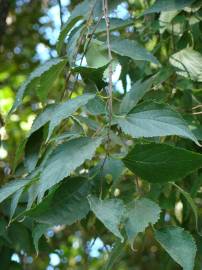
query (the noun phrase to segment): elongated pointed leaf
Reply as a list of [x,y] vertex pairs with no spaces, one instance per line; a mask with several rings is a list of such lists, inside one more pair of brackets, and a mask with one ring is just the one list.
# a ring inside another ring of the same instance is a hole
[[111,252],[110,253],[109,258],[105,267],[104,270],[111,270],[114,268],[112,268],[117,262],[120,258],[123,252],[125,245],[125,244],[119,241],[117,241],[114,246]]
[[143,97],[146,93],[146,92],[150,90],[151,87],[154,80],[154,77],[153,77],[146,80],[143,82],[140,80],[138,81],[133,85],[131,90],[126,94],[121,102],[120,107],[120,113],[122,114],[127,113],[134,108],[137,104]]
[[26,93],[27,92],[31,90],[37,90],[38,94],[43,96],[42,92],[46,93],[56,78],[57,76],[64,67],[67,61],[61,58],[57,58],[51,60],[47,62],[43,65],[38,67],[34,72],[32,72],[28,78],[22,85],[18,91],[15,102],[10,112],[11,113],[15,111],[20,105],[22,102],[23,98]]
[[174,260],[182,267],[183,267],[183,270],[193,270],[196,253],[196,245],[194,240],[192,236],[187,232],[183,229],[179,227],[170,227],[156,231],[155,232],[155,237],[157,240],[173,259]]
[[128,218],[126,223],[125,226],[128,239],[131,244],[133,243],[138,233],[143,232],[144,232],[147,227],[151,224],[155,224],[158,220],[159,219],[161,210],[157,204],[149,199],[145,198],[135,200],[128,205],[126,209],[127,211],[127,216]]
[[[133,20],[127,19],[125,20],[117,18],[110,18],[110,31],[113,31],[121,29],[129,26],[133,24]],[[106,23],[105,19],[102,19],[97,27],[95,31],[96,34],[100,34],[101,33],[106,32]],[[90,32],[91,34],[94,29],[95,25],[93,25],[90,30]]]
[[156,1],[149,9],[144,12],[144,14],[154,13],[164,11],[172,11],[181,10],[185,8],[186,7],[190,6],[195,0],[168,0],[170,1],[164,0],[156,0]]
[[49,139],[55,127],[60,124],[61,121],[67,118],[73,114],[79,108],[87,104],[89,100],[93,99],[96,96],[93,94],[85,94],[69,100],[63,103],[59,104],[54,104],[50,106],[49,106],[40,114],[38,116],[34,121],[32,127],[30,131],[30,135],[44,125],[49,122],[49,130],[48,137]]
[[172,65],[178,69],[177,73],[182,76],[185,77],[186,77],[194,81],[202,82],[202,64],[201,66],[202,58],[202,54],[196,51],[191,48],[186,48],[172,55],[169,60]]
[[176,135],[190,139],[197,144],[199,144],[196,138],[189,128],[188,126],[181,116],[167,105],[151,102],[146,102],[139,105],[124,116],[122,116],[118,119],[118,123],[122,129],[125,133],[130,135],[134,138],[145,137],[165,136]]
[[105,227],[118,237],[123,241],[124,239],[119,230],[119,226],[123,217],[124,213],[124,206],[122,201],[118,199],[110,199],[102,200],[92,195],[91,194],[88,198],[89,203],[91,209],[99,220],[105,225]]
[[29,184],[31,180],[22,180],[21,179],[17,180],[11,181],[4,185],[4,186],[0,188],[0,203],[6,199],[14,193],[20,189],[24,187],[28,184]]
[[124,164],[132,171],[137,175],[146,180],[150,182],[154,182],[165,183],[165,182],[181,180],[187,175],[197,169],[202,167],[202,156],[201,154],[190,151],[165,144],[147,143],[149,144],[137,144],[131,151],[123,160]]
[[34,208],[28,211],[25,215],[30,216],[40,223],[55,225],[59,225],[65,224],[70,225],[83,218],[88,214],[89,210],[89,205],[87,200],[87,196],[90,192],[91,188],[91,184],[86,178],[82,177],[75,177],[73,178],[69,178],[64,181],[59,187],[56,191],[47,196],[43,201]]
[[38,243],[40,239],[47,231],[49,226],[46,224],[37,224],[35,228],[33,229],[32,234],[34,245],[35,249],[38,255]]
[[23,192],[23,188],[19,189],[15,192],[17,193],[14,193],[11,201],[10,212],[10,219],[11,221],[15,213],[18,203]]
[[159,64],[158,60],[148,51],[141,45],[139,44],[134,40],[130,40],[126,39],[122,40],[118,39],[112,39],[111,42],[111,48],[113,52],[117,54],[122,56],[126,56],[134,60],[134,61],[139,60],[155,63],[153,64]]
[[69,141],[58,146],[56,148],[50,155],[45,162],[43,170],[40,178],[39,185],[39,194],[43,196],[44,192],[53,186],[58,183],[73,172],[78,166],[82,165],[86,159],[91,159],[93,156],[97,148],[100,144],[102,140],[101,138],[96,138],[92,139],[87,137],[80,137],[82,138],[77,138]]

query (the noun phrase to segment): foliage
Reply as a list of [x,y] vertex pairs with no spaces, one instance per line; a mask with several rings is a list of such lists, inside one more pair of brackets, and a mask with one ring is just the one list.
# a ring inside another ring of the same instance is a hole
[[[202,157],[201,142],[202,75],[201,62],[202,56],[201,37],[202,2],[197,0],[171,1],[160,0],[152,1],[134,0],[128,1],[87,0],[71,2],[68,7],[72,13],[64,23],[62,3],[57,1],[62,24],[56,45],[49,45],[53,53],[50,59],[33,69],[33,61],[21,54],[22,59],[13,59],[13,63],[30,62],[30,67],[23,71],[8,64],[0,74],[0,82],[3,86],[0,94],[1,116],[1,153],[8,152],[8,157],[4,156],[0,164],[2,180],[2,186],[0,190],[0,253],[1,269],[45,269],[48,265],[48,255],[55,254],[60,258],[57,269],[115,269],[119,270],[134,269],[178,269],[178,265],[185,270],[201,269],[202,261],[201,251],[202,243],[200,231],[201,221],[201,207]],[[92,254],[99,240],[102,244],[96,259]],[[14,3],[10,8],[10,20],[16,11]],[[11,257],[16,253],[20,262],[12,262]],[[6,41],[2,47],[4,55],[9,48]],[[19,88],[13,101],[16,80]],[[125,17],[120,15],[119,9],[127,13]],[[38,257],[29,263],[29,258],[33,259],[37,252]],[[28,122],[24,132],[21,127]],[[29,38],[26,33],[22,40]],[[38,35],[36,43],[42,38]],[[33,50],[31,43],[28,49]]]

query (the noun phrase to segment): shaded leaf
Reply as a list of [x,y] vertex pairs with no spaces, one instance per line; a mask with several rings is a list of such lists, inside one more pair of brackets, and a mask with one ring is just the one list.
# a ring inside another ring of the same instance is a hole
[[165,182],[181,180],[187,175],[191,173],[197,169],[202,167],[202,155],[197,153],[180,148],[165,144],[147,143],[149,144],[136,144],[135,146],[123,160],[124,164],[133,172],[142,178],[150,182],[154,182],[165,183]]
[[185,270],[193,270],[196,253],[196,247],[195,242],[192,236],[187,232],[183,229],[179,227],[170,227],[155,231],[155,237],[156,239],[168,253],[172,258],[174,260]]
[[150,78],[144,81],[139,80],[133,85],[130,91],[126,93],[126,94],[122,100],[120,106],[120,114],[127,113],[134,108],[137,104],[143,97],[151,88],[153,82],[155,78],[153,77]]
[[[133,21],[129,19],[123,20],[124,19],[114,18],[110,18],[110,29],[108,30],[112,31],[119,30],[123,28],[127,27],[133,24]],[[106,32],[106,23],[105,19],[102,19],[97,27],[95,31],[96,34],[100,34],[101,33]],[[95,25],[90,28],[90,32],[91,34],[94,29]]]
[[117,241],[114,246],[111,252],[110,253],[109,258],[105,267],[104,270],[112,270],[114,265],[118,261],[121,256],[123,252],[123,250],[125,246],[125,244],[118,241]]
[[19,189],[16,191],[17,192],[13,194],[10,207],[10,221],[11,221],[15,213],[18,203],[23,192],[23,191],[22,187],[21,189]]
[[45,163],[43,168],[39,182],[39,191],[40,197],[44,194],[46,190],[47,190],[53,186],[58,183],[73,172],[78,166],[82,165],[86,159],[91,159],[93,156],[97,148],[100,144],[102,140],[101,138],[96,138],[92,139],[87,137],[82,137],[71,140],[56,147],[54,151],[50,154]]
[[127,114],[118,118],[118,123],[122,129],[125,133],[130,135],[134,138],[144,137],[148,138],[149,137],[166,136],[175,135],[190,139],[199,145],[199,144],[196,138],[189,128],[187,124],[183,119],[180,114],[176,112],[167,105],[149,101],[139,105],[133,109]]
[[126,231],[128,239],[132,245],[136,237],[140,232],[144,232],[145,230],[149,225],[150,224],[154,225],[158,220],[160,216],[161,209],[160,208],[157,204],[149,199],[145,198],[141,198],[133,201],[127,205],[126,211],[127,219],[125,226]]
[[118,199],[108,199],[102,200],[92,195],[91,195],[87,197],[89,198],[88,199],[90,206],[91,209],[99,220],[104,224],[107,229],[111,231],[114,235],[120,238],[123,243],[124,239],[120,232],[119,227],[120,224],[123,217],[124,211],[124,206],[122,201]]
[[77,221],[82,219],[88,214],[89,210],[89,205],[87,200],[87,196],[90,192],[91,188],[91,184],[86,178],[82,177],[75,177],[73,178],[68,178],[60,185],[58,189],[49,195],[39,204],[34,208],[28,211],[25,215],[30,216],[40,223],[55,225],[60,225],[64,224],[71,225]]
[[38,243],[40,239],[47,231],[49,227],[47,224],[37,224],[34,228],[32,232],[32,235],[35,249],[38,255]]

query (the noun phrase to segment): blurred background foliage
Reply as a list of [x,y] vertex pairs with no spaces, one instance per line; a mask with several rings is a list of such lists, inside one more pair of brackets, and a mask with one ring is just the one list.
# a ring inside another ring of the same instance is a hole
[[[60,0],[0,0],[0,11],[2,15],[0,39],[0,102],[1,132],[0,161],[0,180],[2,185],[12,177],[13,169],[16,165],[16,156],[22,155],[20,150],[37,112],[43,107],[37,96],[32,93],[26,97],[23,106],[7,120],[4,126],[6,117],[13,103],[17,89],[38,64],[57,56],[55,45],[59,34],[61,23],[60,15],[62,15],[62,21],[66,22],[72,10],[80,1]],[[118,7],[112,12],[111,16],[125,20],[131,19],[132,23],[128,27],[115,31],[121,36],[140,41],[150,51],[157,57],[162,65],[158,88],[148,93],[144,99],[164,100],[172,105],[176,106],[193,128],[195,133],[200,141],[202,137],[201,118],[199,113],[193,121],[193,108],[202,104],[202,81],[195,81],[176,75],[168,60],[171,55],[190,45],[198,52],[202,54],[202,2],[196,0],[192,8],[187,8],[174,14],[165,12],[138,17],[142,12],[153,4],[154,0],[129,0],[127,1],[114,1],[119,3]],[[4,235],[4,226],[7,221],[3,215],[0,221],[0,270],[26,269],[49,270],[55,269],[80,270],[97,270],[104,269],[113,243],[113,236],[107,233],[99,221],[82,222],[67,228],[60,226],[47,229],[45,236],[40,241],[40,253],[37,258],[34,248],[31,234],[29,221],[12,224]],[[165,254],[154,240],[149,228],[145,235],[140,235],[135,244],[134,251],[127,246],[118,251],[120,257],[115,269],[124,270],[179,269],[169,256]],[[162,191],[162,186],[152,185],[150,195],[154,199],[158,198],[161,206],[165,210],[161,219],[165,222],[169,222],[171,217],[185,228],[196,234],[193,216],[186,202],[179,193],[173,193],[171,187],[166,185]],[[142,62],[135,66],[134,62],[120,56],[118,60],[122,66],[122,70],[118,67],[113,83],[117,96],[130,89],[131,84],[141,78],[145,78],[153,73],[156,68]],[[183,184],[185,189],[190,191],[196,202],[201,216],[202,201],[201,190],[202,175],[200,172],[189,177],[188,181]],[[48,103],[59,98],[65,82],[62,76],[55,83],[49,94]],[[200,237],[196,237],[199,249],[196,269],[202,269],[202,242]],[[176,144],[199,152],[198,148],[186,140],[179,140]],[[121,189],[128,196],[133,190],[130,183],[123,182]],[[74,90],[74,95],[82,91],[83,85],[80,80]],[[97,59],[97,47],[94,52],[92,48],[91,62]],[[197,107],[195,111],[200,113],[201,107]],[[146,183],[142,190],[148,190]],[[199,219],[199,229],[202,224]],[[5,24],[2,18],[5,17]]]

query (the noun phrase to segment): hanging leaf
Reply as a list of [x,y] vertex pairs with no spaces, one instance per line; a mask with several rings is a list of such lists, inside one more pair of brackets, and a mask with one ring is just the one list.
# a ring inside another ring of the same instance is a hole
[[10,221],[11,221],[15,213],[18,203],[23,192],[23,191],[22,187],[20,190],[19,188],[16,192],[16,193],[13,194],[11,202],[10,211]]
[[36,90],[38,95],[44,100],[47,94],[47,92],[52,85],[56,78],[62,70],[66,64],[66,60],[65,60],[61,58],[55,58],[57,59],[53,59],[38,67],[35,71],[31,73],[27,80],[24,82],[20,88],[17,93],[15,102],[10,112],[10,114],[16,110],[21,104],[24,97],[27,92],[32,90]]
[[191,48],[186,48],[172,55],[169,60],[172,65],[177,68],[177,73],[182,76],[190,79],[194,81],[202,82],[202,68],[201,64],[202,58],[202,54],[196,51]]
[[34,170],[37,164],[37,163],[39,156],[41,145],[43,141],[43,131],[44,130],[40,129],[35,132],[29,137],[25,147],[25,158],[24,162],[25,166],[28,170],[28,172],[30,172]]
[[193,152],[180,148],[165,144],[147,143],[149,144],[136,144],[135,146],[123,160],[124,164],[133,172],[141,178],[150,182],[154,182],[165,183],[165,182],[181,180],[187,175],[191,173],[197,169],[202,167],[202,155],[198,153]]
[[142,82],[142,80],[137,81],[132,87],[130,91],[127,93],[126,94],[122,100],[120,106],[120,114],[129,113],[137,104],[143,97],[151,88],[152,85],[155,78],[156,77],[152,77]]
[[112,268],[115,264],[120,258],[123,252],[125,245],[126,244],[119,242],[121,241],[117,241],[114,246],[111,252],[110,253],[109,258],[107,262],[106,267],[105,266],[104,270],[111,270],[114,268]]
[[49,226],[46,225],[48,224],[37,224],[34,228],[32,232],[32,235],[35,249],[37,253],[38,256],[38,243],[40,239],[47,231],[49,227]]
[[150,224],[154,225],[158,220],[159,219],[161,210],[158,205],[154,202],[146,198],[141,198],[143,199],[138,199],[133,201],[127,205],[126,211],[127,215],[127,220],[125,226],[126,231],[128,239],[132,245],[134,241],[139,232],[144,232],[145,230],[149,225]]
[[155,238],[172,258],[175,261],[182,267],[183,267],[183,270],[193,270],[194,268],[194,262],[196,254],[196,246],[195,242],[193,238],[190,234],[179,227],[169,227],[159,230],[155,231]]
[[69,117],[70,116],[77,110],[82,106],[83,106],[88,103],[87,102],[95,97],[95,95],[93,94],[84,94],[82,95],[77,97],[60,104],[54,104],[48,107],[40,114],[38,116],[34,121],[32,127],[30,131],[30,135],[44,125],[49,122],[49,129],[47,141],[49,139],[55,127],[61,123],[61,121]]
[[144,61],[151,62],[155,64],[159,64],[158,60],[148,51],[141,45],[139,44],[134,40],[130,40],[126,39],[122,40],[117,38],[113,38],[111,41],[111,48],[113,52],[119,55],[128,57],[134,60],[134,61],[139,60]]
[[118,123],[123,131],[127,134],[131,135],[134,138],[146,137],[147,138],[151,137],[175,135],[190,139],[196,143],[196,144],[200,145],[194,135],[191,131],[186,123],[180,115],[180,114],[176,112],[167,105],[149,101],[139,105],[130,111],[128,114],[118,117]]
[[99,220],[104,224],[107,229],[111,231],[114,235],[121,239],[123,243],[124,239],[120,232],[119,227],[124,214],[124,206],[122,201],[118,199],[110,199],[102,200],[92,195],[91,195],[87,197],[89,198],[88,199],[90,206],[91,209]]
[[71,140],[56,147],[54,151],[49,155],[43,167],[41,175],[39,182],[39,186],[38,190],[40,199],[45,192],[45,191],[49,189],[69,175],[79,166],[83,164],[86,159],[91,159],[93,156],[97,148],[100,144],[102,140],[101,138],[96,138],[92,139],[87,137],[82,137]]
[[156,2],[148,9],[143,13],[146,14],[159,12],[166,11],[176,11],[184,9],[184,8],[189,6],[196,0],[168,0],[170,1],[164,0],[156,0]]
[[87,196],[90,192],[91,188],[91,184],[86,178],[82,177],[75,177],[73,178],[69,178],[65,179],[56,191],[51,193],[40,203],[34,208],[26,212],[25,215],[30,216],[38,222],[53,225],[63,225],[61,224],[71,225],[77,221],[82,219],[88,214],[89,210],[89,205],[87,200]]

